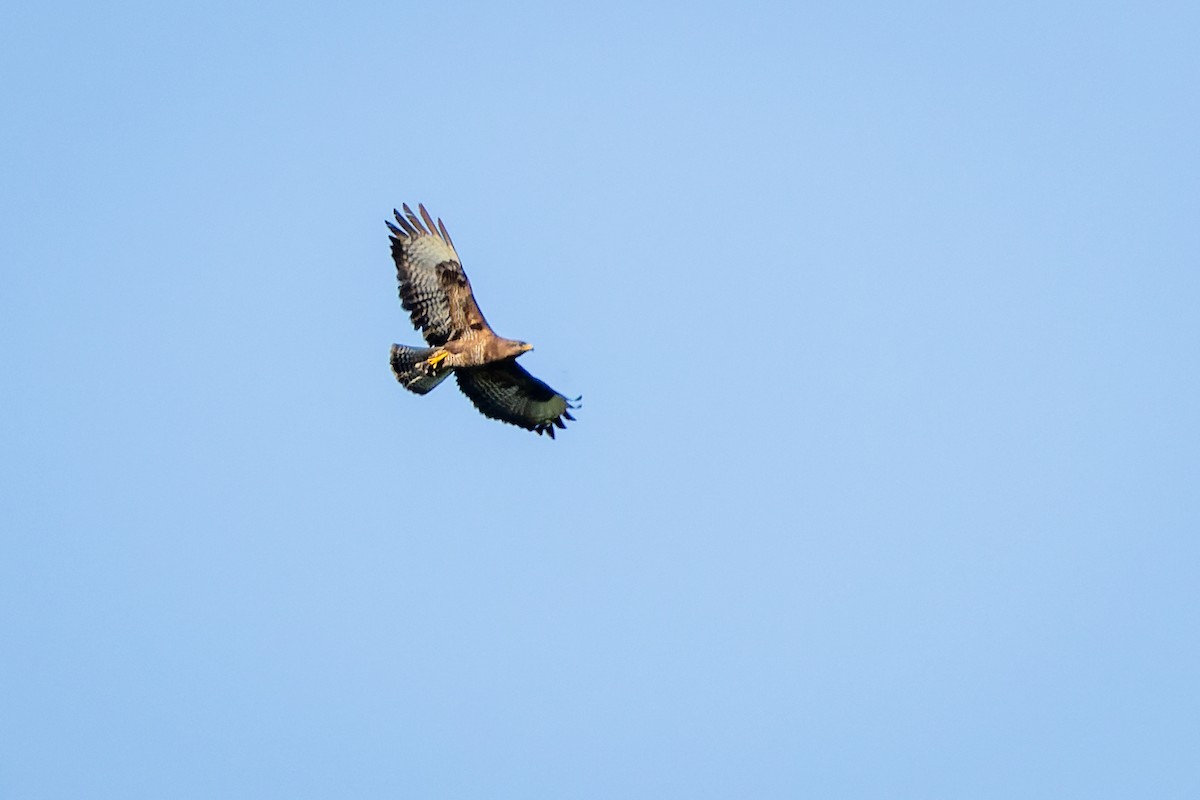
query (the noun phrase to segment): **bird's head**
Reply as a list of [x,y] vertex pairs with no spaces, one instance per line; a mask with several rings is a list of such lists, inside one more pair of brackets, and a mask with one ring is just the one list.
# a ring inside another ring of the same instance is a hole
[[502,341],[501,350],[498,355],[501,357],[507,357],[514,358],[533,349],[532,345],[522,341],[508,339]]

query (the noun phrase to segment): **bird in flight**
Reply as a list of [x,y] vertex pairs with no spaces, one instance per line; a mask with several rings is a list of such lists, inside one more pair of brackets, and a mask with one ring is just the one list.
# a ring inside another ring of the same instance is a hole
[[422,334],[429,346],[422,348],[392,344],[390,357],[391,369],[400,383],[415,394],[427,394],[453,372],[459,387],[483,415],[555,438],[555,428],[564,429],[579,398],[569,400],[516,364],[516,358],[534,348],[529,343],[497,336],[488,324],[480,310],[448,232],[440,219],[435,223],[423,205],[418,205],[419,217],[405,203],[402,214],[394,210],[396,225],[388,221],[392,254],[396,266],[402,307],[410,312],[412,323]]

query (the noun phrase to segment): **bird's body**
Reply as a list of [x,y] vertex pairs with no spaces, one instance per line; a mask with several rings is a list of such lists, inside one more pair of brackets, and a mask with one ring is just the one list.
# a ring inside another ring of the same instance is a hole
[[483,415],[554,437],[555,428],[565,428],[564,420],[574,420],[569,411],[576,406],[518,365],[514,359],[533,348],[527,343],[495,335],[481,313],[446,228],[439,218],[436,225],[424,207],[419,204],[420,218],[404,205],[404,215],[395,211],[396,226],[388,222],[402,305],[411,315],[414,326],[421,331],[429,346],[422,349],[396,344],[391,349],[391,369],[401,384],[418,395],[428,393],[453,372],[461,389]]

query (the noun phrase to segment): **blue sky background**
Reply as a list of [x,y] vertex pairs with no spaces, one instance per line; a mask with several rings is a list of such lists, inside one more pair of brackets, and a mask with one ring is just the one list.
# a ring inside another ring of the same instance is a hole
[[[0,798],[1195,797],[1200,790],[1199,592],[1200,14],[1193,3],[609,4],[68,4],[10,3],[0,14],[0,261],[3,265],[0,452]],[[421,201],[447,221],[486,315],[499,332],[536,343],[521,363],[558,389],[585,397],[579,419],[554,442],[481,418],[451,384],[422,399],[402,391],[388,371],[388,345],[419,340],[398,305],[383,219],[395,205]]]

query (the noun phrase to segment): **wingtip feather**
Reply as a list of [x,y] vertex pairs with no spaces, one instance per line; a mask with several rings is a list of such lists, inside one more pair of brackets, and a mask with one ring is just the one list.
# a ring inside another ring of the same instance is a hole
[[441,218],[437,219],[438,228],[443,238],[450,246],[453,250],[454,245],[450,236]]
[[[400,234],[405,237],[418,235],[409,222],[402,216],[400,212],[394,209],[393,211],[396,221],[404,233]],[[389,223],[387,224],[394,230],[397,230]]]
[[431,216],[423,204],[419,204],[418,209],[419,207],[420,214],[428,229],[432,235],[436,235],[438,230]]
[[[421,233],[428,233],[424,228],[421,221],[408,205],[403,203],[402,207],[410,223]],[[424,207],[419,204],[419,209]]]

